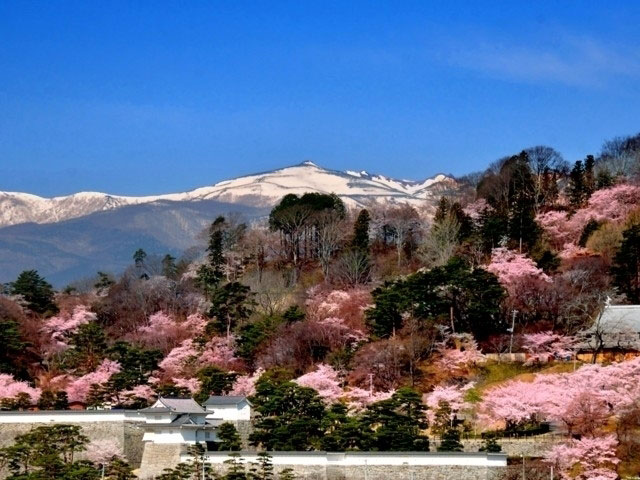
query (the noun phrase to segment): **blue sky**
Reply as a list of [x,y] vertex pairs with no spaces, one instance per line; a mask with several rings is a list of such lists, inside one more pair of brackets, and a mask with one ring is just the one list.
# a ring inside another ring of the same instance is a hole
[[146,194],[186,190],[236,176],[309,160],[336,169],[365,169],[401,178],[421,179],[438,172],[461,174],[482,168],[497,158],[540,143],[554,146],[571,161],[599,150],[603,139],[640,132],[640,2],[537,1],[533,2],[263,1],[143,2],[40,2],[0,0],[0,190],[27,191],[43,195],[59,195],[81,190],[95,190],[123,194]]

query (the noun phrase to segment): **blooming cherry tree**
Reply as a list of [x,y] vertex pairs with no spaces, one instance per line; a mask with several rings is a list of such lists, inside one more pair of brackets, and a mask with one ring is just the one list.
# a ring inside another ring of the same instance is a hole
[[325,364],[319,364],[315,370],[297,378],[295,382],[302,386],[312,388],[317,391],[320,397],[327,403],[334,403],[341,397],[343,393],[338,376],[338,372],[329,365]]
[[41,393],[39,389],[31,387],[27,382],[15,380],[13,376],[8,374],[0,373],[0,400],[13,399],[20,393],[25,393],[29,395],[33,403],[37,402]]
[[562,249],[565,244],[577,243],[586,224],[591,220],[600,222],[607,221],[616,223],[624,220],[630,212],[640,204],[640,186],[622,184],[606,189],[602,189],[593,193],[586,207],[580,209],[570,216],[566,212],[552,211],[538,215],[536,219],[550,238],[557,249]]
[[452,416],[470,407],[470,404],[464,400],[466,392],[474,386],[473,381],[462,386],[458,385],[445,386],[439,385],[435,387],[433,391],[423,396],[424,403],[429,407],[429,411],[427,413],[430,421],[434,420],[435,411],[438,409],[441,402],[446,402],[451,409]]
[[122,448],[112,439],[101,439],[92,441],[87,447],[85,452],[86,458],[92,462],[99,464],[106,464],[115,457],[122,457]]
[[255,394],[255,385],[260,377],[265,371],[259,367],[253,374],[238,376],[229,394],[232,395],[237,395],[250,396]]
[[436,369],[454,376],[464,375],[468,372],[468,368],[484,361],[484,356],[479,349],[477,343],[471,334],[447,334],[445,340],[441,342],[437,349],[437,353],[440,357],[433,363]]
[[395,390],[383,391],[374,391],[357,387],[353,387],[345,392],[345,396],[348,400],[349,406],[355,411],[359,411],[371,404],[380,401],[389,399],[395,392]]
[[512,295],[516,293],[518,285],[525,281],[536,281],[546,283],[550,283],[551,279],[538,267],[533,260],[521,254],[503,247],[495,248],[492,252],[491,263],[487,266],[487,270],[497,276],[500,282]]
[[620,460],[616,456],[617,441],[614,434],[600,437],[584,437],[578,440],[573,439],[565,444],[555,445],[545,456],[545,460],[556,467],[563,480],[616,480],[618,476],[615,469]]
[[67,377],[67,384],[65,388],[70,402],[85,402],[88,394],[93,384],[102,385],[108,382],[112,375],[120,371],[120,363],[111,360],[105,359],[98,367],[95,371],[79,377]]
[[62,312],[55,316],[48,318],[45,322],[42,328],[43,333],[50,336],[50,342],[45,348],[45,354],[49,355],[60,352],[68,348],[66,341],[68,336],[76,331],[79,326],[96,320],[97,316],[84,305],[79,305],[74,308],[72,312]]
[[532,334],[527,334],[523,335],[523,348],[528,354],[526,364],[545,363],[554,359],[570,357],[574,354],[574,350],[577,340],[575,337],[561,335],[549,331]]
[[148,323],[138,328],[136,335],[138,341],[149,348],[153,348],[168,352],[185,339],[195,337],[203,333],[206,325],[206,320],[201,314],[193,314],[188,316],[187,319],[181,322],[174,317],[162,311],[159,311],[149,317]]

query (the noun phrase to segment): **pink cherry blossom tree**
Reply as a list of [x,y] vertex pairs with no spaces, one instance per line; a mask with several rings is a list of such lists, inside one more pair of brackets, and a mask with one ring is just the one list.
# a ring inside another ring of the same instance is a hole
[[72,312],[65,311],[47,319],[42,327],[42,332],[50,338],[45,347],[45,355],[50,355],[64,351],[68,348],[67,340],[68,336],[76,331],[79,326],[96,320],[97,316],[84,305],[76,305]]
[[454,385],[446,386],[438,385],[430,393],[423,395],[423,401],[429,408],[427,414],[430,421],[434,420],[435,411],[438,409],[441,402],[446,402],[450,406],[452,416],[472,406],[464,399],[467,392],[474,386],[473,381],[464,385]]
[[131,389],[120,392],[119,396],[125,399],[124,402],[126,404],[136,399],[141,399],[145,400],[149,403],[157,397],[157,396],[153,389],[150,385],[137,385]]
[[350,387],[345,393],[345,397],[347,400],[349,405],[354,412],[357,412],[365,408],[369,405],[373,403],[391,398],[395,390],[383,391],[375,391],[368,389],[364,389],[357,387]]
[[343,395],[343,391],[341,387],[338,373],[332,366],[325,364],[318,364],[316,369],[297,378],[295,382],[302,386],[312,388],[317,391],[320,397],[327,403],[335,403]]
[[149,348],[159,349],[167,353],[186,339],[195,337],[203,333],[206,325],[206,320],[201,314],[193,314],[188,316],[186,320],[179,321],[174,317],[162,311],[159,311],[149,317],[148,323],[138,328],[135,338],[138,342]]
[[172,349],[168,355],[160,362],[158,366],[162,371],[162,377],[168,377],[168,378],[181,376],[186,367],[195,363],[199,353],[192,339],[188,339],[183,341],[180,345]]
[[105,358],[95,371],[79,377],[66,377],[67,384],[65,388],[70,402],[85,402],[88,394],[91,389],[92,385],[103,385],[108,382],[112,375],[120,371],[120,363],[106,359]]
[[451,334],[445,333],[445,338],[437,347],[436,354],[439,358],[436,359],[433,364],[436,369],[442,372],[446,372],[452,376],[460,376],[468,373],[469,368],[484,361],[484,356],[480,351],[477,343],[471,334]]
[[615,480],[619,477],[616,472],[616,467],[620,461],[616,456],[617,440],[613,434],[600,437],[584,437],[579,440],[573,439],[566,443],[554,446],[545,456],[546,462],[554,465],[564,480]]
[[242,375],[237,378],[232,388],[228,395],[237,395],[250,396],[256,394],[255,385],[260,377],[265,371],[259,367],[253,374]]
[[243,370],[245,367],[244,362],[239,358],[235,356],[234,349],[234,343],[235,339],[232,335],[228,337],[212,337],[205,345],[197,360],[198,365],[201,367],[211,365],[219,367],[228,370]]
[[555,374],[536,374],[532,381],[513,380],[499,385],[484,392],[479,408],[479,417],[485,425],[504,425],[508,423],[516,424],[528,420],[539,421],[550,420],[564,423],[569,433],[578,429],[587,434],[596,435],[599,426],[612,416],[621,414],[634,406],[637,399],[640,395],[640,385],[635,380],[640,374],[640,357],[632,360],[608,365],[585,365],[574,372]]
[[106,464],[115,457],[122,457],[123,452],[122,449],[114,439],[99,439],[91,442],[86,448],[85,455],[88,460],[97,464]]
[[372,302],[370,291],[364,287],[360,287],[344,290],[332,290],[328,291],[321,286],[317,286],[310,289],[307,294],[308,298],[306,302],[306,307],[307,315],[310,320],[321,321],[328,318],[339,318],[346,327],[357,331],[361,334],[366,331],[364,316],[365,310],[370,307]]
[[174,377],[172,380],[174,384],[178,387],[182,388],[186,388],[190,392],[193,394],[197,393],[201,387],[201,382],[196,378],[187,378]]
[[545,363],[554,359],[572,357],[577,341],[575,337],[563,335],[548,331],[537,333],[523,335],[522,339],[523,343],[522,348],[528,353],[526,364]]
[[617,223],[623,221],[631,211],[640,204],[640,186],[625,184],[621,184],[610,188],[596,191],[590,198],[586,207],[579,209],[571,216],[566,212],[550,211],[537,216],[537,220],[552,241],[553,245],[559,250],[563,248],[565,244],[577,242],[585,225],[592,219],[599,222],[606,221]]
[[34,404],[37,402],[41,393],[39,389],[31,387],[27,382],[16,380],[12,375],[8,374],[0,373],[0,400],[14,399],[18,394],[23,393],[28,394]]
[[487,266],[487,270],[497,276],[501,284],[508,290],[510,294],[514,294],[519,283],[533,280],[545,283],[550,283],[551,279],[537,266],[533,260],[524,255],[500,246],[492,251],[491,263]]

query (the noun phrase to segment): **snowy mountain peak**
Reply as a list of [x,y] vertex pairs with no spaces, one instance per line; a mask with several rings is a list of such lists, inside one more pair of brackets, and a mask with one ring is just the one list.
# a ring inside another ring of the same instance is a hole
[[246,206],[269,207],[274,205],[285,195],[291,193],[300,195],[307,192],[334,193],[341,197],[348,206],[363,206],[373,201],[386,202],[406,202],[416,205],[434,203],[443,188],[455,188],[456,183],[453,178],[440,174],[420,182],[394,179],[381,175],[373,175],[363,170],[358,172],[350,170],[343,172],[324,168],[308,160],[299,164],[270,171],[222,181],[214,185],[182,193],[138,197],[113,195],[97,192],[81,192],[66,196],[45,198],[30,194],[13,192],[0,192],[0,227],[24,223],[51,223],[84,216],[95,212],[115,209],[129,205],[147,204],[162,201],[193,202],[207,200],[213,200]]

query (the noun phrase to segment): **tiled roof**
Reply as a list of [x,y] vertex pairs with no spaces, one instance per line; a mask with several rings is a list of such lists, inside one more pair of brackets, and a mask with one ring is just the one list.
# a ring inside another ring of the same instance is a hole
[[615,349],[614,348],[640,350],[640,305],[609,305],[604,308],[602,314],[590,328],[581,333],[584,340],[580,346],[583,349],[592,349],[596,347],[601,336],[604,348]]
[[247,398],[244,396],[210,396],[203,405],[211,406],[232,405],[236,405],[246,400],[248,402]]
[[158,405],[156,406],[140,410],[144,413],[168,413],[172,412],[179,413],[191,413],[195,414],[202,413],[206,413],[200,405],[191,398],[170,398],[160,397],[156,403]]

